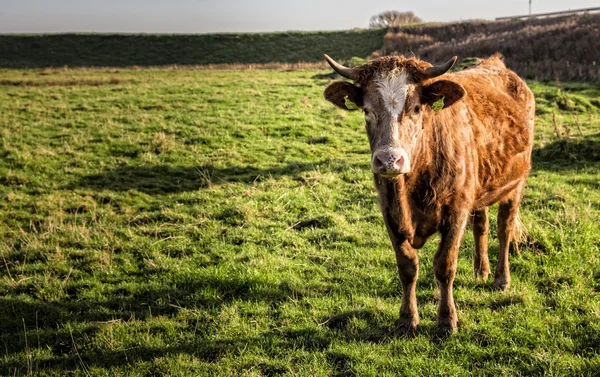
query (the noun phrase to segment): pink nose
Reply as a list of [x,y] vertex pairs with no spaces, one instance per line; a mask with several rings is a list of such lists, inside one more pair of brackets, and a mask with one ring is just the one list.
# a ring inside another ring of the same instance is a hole
[[408,160],[406,153],[403,149],[395,148],[394,149],[380,150],[373,153],[372,164],[372,171],[377,174],[396,175],[409,172]]

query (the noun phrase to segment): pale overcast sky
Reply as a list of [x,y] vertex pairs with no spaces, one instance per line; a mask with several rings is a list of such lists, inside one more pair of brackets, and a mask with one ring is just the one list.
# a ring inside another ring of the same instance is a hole
[[[0,33],[85,32],[174,33],[257,32],[297,30],[337,30],[368,27],[369,17],[385,10],[411,11],[426,21],[452,21],[472,19],[492,19],[496,17],[528,14],[528,0],[434,0],[430,1],[370,0],[297,0],[293,1],[279,0],[157,0],[0,0]],[[573,0],[569,1],[547,0],[532,0],[532,13],[538,13],[600,6],[600,0]]]

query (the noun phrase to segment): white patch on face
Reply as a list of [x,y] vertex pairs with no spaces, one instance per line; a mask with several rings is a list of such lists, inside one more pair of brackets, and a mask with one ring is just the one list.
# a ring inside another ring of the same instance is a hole
[[378,79],[377,84],[378,89],[384,104],[391,115],[396,118],[402,113],[405,105],[408,89],[407,74],[403,72],[403,73],[397,75],[389,76],[382,75],[382,77]]

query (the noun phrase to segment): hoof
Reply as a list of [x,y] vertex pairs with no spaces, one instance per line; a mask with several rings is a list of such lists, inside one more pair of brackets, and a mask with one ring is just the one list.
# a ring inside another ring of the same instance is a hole
[[510,286],[510,282],[504,279],[495,279],[493,285],[493,290],[500,291],[507,291]]
[[438,326],[435,335],[437,339],[441,339],[445,338],[454,333],[457,331],[457,325],[455,324],[438,324]]
[[413,323],[405,321],[398,321],[395,328],[392,333],[395,337],[414,338],[417,334],[417,323]]
[[480,278],[485,281],[487,280],[489,275],[489,271],[475,271],[475,277]]

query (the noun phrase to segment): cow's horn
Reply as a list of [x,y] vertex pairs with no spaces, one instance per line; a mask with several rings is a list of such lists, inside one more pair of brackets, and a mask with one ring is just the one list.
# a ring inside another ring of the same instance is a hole
[[355,71],[353,68],[349,68],[342,65],[338,63],[327,55],[328,54],[324,54],[324,56],[329,65],[339,74],[344,77],[350,79],[354,79],[355,77]]
[[452,68],[452,67],[455,63],[457,59],[457,56],[452,57],[452,58],[442,65],[437,66],[433,66],[427,69],[423,72],[424,78],[425,79],[437,77],[442,75]]

